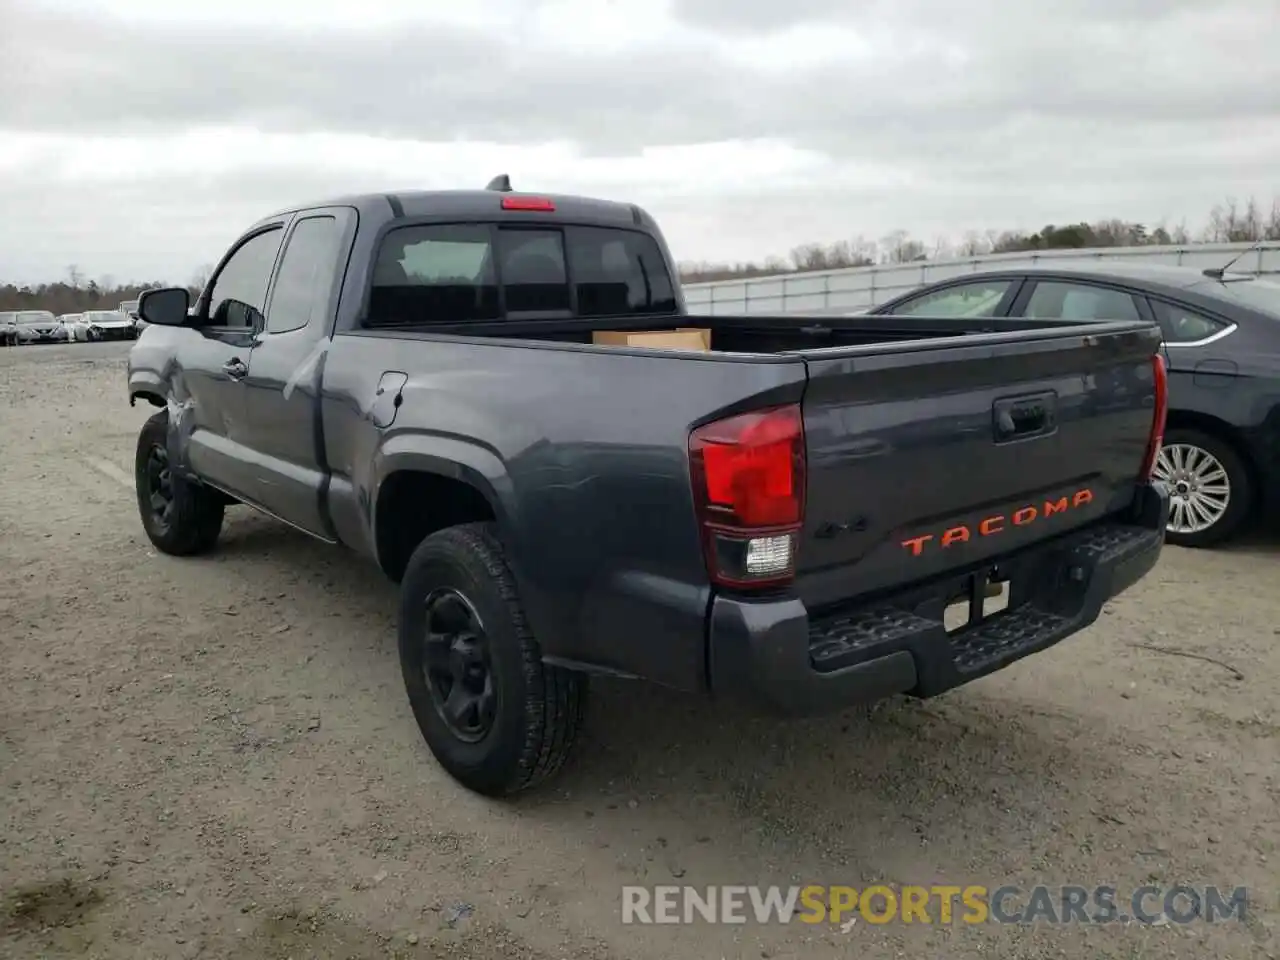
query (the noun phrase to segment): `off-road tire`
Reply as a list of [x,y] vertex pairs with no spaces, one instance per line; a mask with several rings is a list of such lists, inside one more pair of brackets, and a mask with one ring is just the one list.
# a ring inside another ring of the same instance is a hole
[[[503,549],[492,524],[472,523],[444,529],[425,538],[412,555],[400,584],[399,649],[404,681],[413,713],[427,745],[443,768],[467,789],[488,796],[507,796],[532,788],[556,774],[568,759],[585,715],[587,676],[542,662],[540,648],[527,623]],[[485,628],[492,681],[497,698],[492,725],[477,743],[456,736],[437,710],[424,671],[424,643],[428,596],[441,588],[458,592],[471,604]]]
[[168,411],[160,411],[149,418],[140,431],[135,456],[135,484],[140,515],[145,532],[154,546],[163,553],[176,556],[190,556],[208,552],[216,545],[224,519],[225,499],[216,491],[171,473],[172,510],[168,523],[162,522],[151,508],[147,475],[148,463],[152,450],[157,447],[167,452],[168,426]]

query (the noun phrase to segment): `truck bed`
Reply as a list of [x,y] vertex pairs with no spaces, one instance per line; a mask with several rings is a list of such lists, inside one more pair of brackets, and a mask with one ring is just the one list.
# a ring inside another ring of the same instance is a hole
[[937,317],[854,317],[746,314],[742,315],[664,315],[600,317],[578,319],[552,318],[459,323],[380,325],[376,332],[394,337],[408,334],[590,345],[594,334],[601,332],[656,331],[697,328],[711,330],[711,353],[773,354],[838,347],[870,346],[997,333],[1021,334],[1032,331],[1080,330],[1080,324],[1067,320]]
[[[813,613],[834,616],[881,593],[959,574],[1033,544],[1107,521],[1130,507],[1154,416],[1152,358],[1159,348],[1159,328],[1145,323],[1033,321],[991,333],[981,319],[827,318],[819,331],[803,317],[691,317],[665,318],[670,329],[708,325],[712,331],[712,353],[588,345],[595,329],[658,329],[656,316],[618,321],[524,321],[466,326],[466,333],[400,328],[340,335],[326,367],[325,434],[330,441],[332,515],[341,540],[357,537],[363,526],[358,466],[370,453],[345,441],[362,435],[358,384],[367,389],[371,370],[410,370],[392,435],[415,431],[489,437],[522,510],[512,526],[512,562],[535,584],[526,601],[555,657],[631,672],[680,686],[702,671],[701,652],[650,592],[688,604],[688,630],[701,634],[707,594],[697,562],[700,550],[689,491],[689,431],[737,413],[790,404],[801,406],[807,464],[794,594]],[[1014,419],[1015,437],[997,437],[999,411]]]

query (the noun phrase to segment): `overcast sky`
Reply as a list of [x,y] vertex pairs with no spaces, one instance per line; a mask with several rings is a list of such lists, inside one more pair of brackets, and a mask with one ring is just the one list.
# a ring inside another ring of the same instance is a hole
[[258,216],[294,202],[361,190],[478,187],[502,171],[521,189],[573,192],[639,202],[659,218],[679,260],[760,258],[810,240],[877,239],[899,227],[926,241],[991,228],[1038,228],[1046,223],[1111,216],[1196,227],[1223,197],[1280,197],[1280,0],[683,0],[0,0],[0,280],[34,281],[62,277],[71,263],[90,276],[185,281]]

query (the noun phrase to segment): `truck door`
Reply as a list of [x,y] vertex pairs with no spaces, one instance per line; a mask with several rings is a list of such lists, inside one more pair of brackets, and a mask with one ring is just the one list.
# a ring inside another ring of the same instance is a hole
[[244,380],[256,332],[261,328],[268,285],[284,232],[284,221],[264,225],[242,238],[228,254],[208,285],[208,297],[202,297],[197,308],[199,316],[198,336],[182,346],[181,394],[187,410],[184,429],[189,432],[188,455],[191,467],[203,478],[237,496],[246,495],[244,461],[240,438],[244,425]]
[[345,264],[356,226],[356,211],[343,207],[300,211],[289,230],[268,299],[265,324],[252,343],[245,382],[245,415],[241,436],[251,473],[245,495],[251,502],[293,526],[325,540],[335,540],[325,509],[324,487],[328,473],[319,418],[319,392],[324,362],[344,272],[338,265]]

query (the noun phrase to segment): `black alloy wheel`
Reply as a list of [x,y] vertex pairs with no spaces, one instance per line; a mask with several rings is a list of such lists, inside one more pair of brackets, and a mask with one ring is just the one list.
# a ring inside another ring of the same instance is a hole
[[440,587],[427,597],[423,650],[423,671],[432,702],[441,719],[453,736],[466,743],[476,743],[484,739],[492,729],[496,714],[497,698],[490,659],[489,644],[484,625],[473,604],[457,589]]
[[152,518],[158,531],[167,530],[171,523],[175,504],[172,474],[170,468],[167,449],[162,444],[153,444],[148,453],[145,469],[147,495]]

